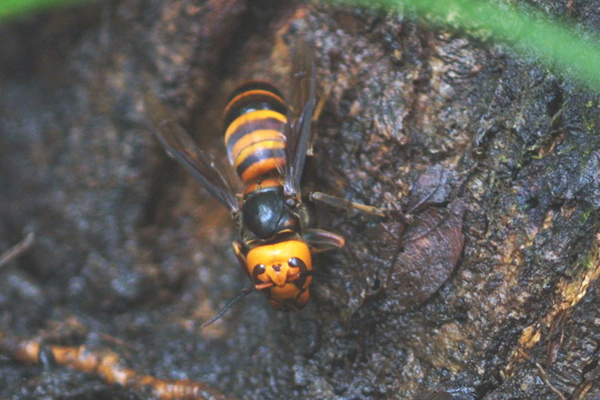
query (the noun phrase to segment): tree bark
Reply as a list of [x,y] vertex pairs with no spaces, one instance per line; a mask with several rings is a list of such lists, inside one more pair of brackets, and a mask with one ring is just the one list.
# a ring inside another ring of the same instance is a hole
[[[28,232],[36,232],[36,241],[31,250],[0,270],[0,332],[17,337],[37,338],[45,344],[107,348],[120,354],[129,367],[144,375],[206,383],[232,397],[248,399],[591,399],[600,397],[598,384],[600,239],[600,120],[598,95],[557,74],[546,65],[491,42],[433,26],[409,13],[289,2],[232,0],[149,2],[126,0],[58,10],[11,23],[0,28],[0,250],[6,250]],[[234,257],[230,244],[238,236],[229,213],[168,156],[145,126],[140,106],[151,89],[202,147],[224,155],[221,114],[230,92],[245,79],[268,79],[288,92],[289,50],[301,37],[313,44],[322,109],[316,128],[315,152],[304,172],[305,187],[389,210],[387,218],[347,213],[317,204],[319,226],[345,236],[347,248],[315,257],[316,270],[332,279],[315,279],[308,308],[298,313],[278,313],[259,295],[249,296],[208,329],[200,327],[232,297],[251,284]],[[104,382],[96,376],[54,366],[42,368],[0,358],[0,397],[16,399],[45,398],[155,398],[153,394]],[[552,10],[593,31],[594,14],[585,4],[554,2]]]

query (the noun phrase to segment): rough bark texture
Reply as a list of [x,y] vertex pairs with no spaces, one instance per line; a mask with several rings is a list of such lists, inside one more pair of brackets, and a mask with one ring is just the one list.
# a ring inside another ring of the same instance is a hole
[[[166,378],[206,382],[229,395],[245,399],[515,399],[598,398],[600,331],[600,210],[600,117],[598,96],[553,73],[544,65],[515,56],[507,48],[435,27],[402,13],[269,1],[156,1],[126,0],[61,10],[0,26],[0,253],[34,230],[38,238],[31,251],[0,271],[0,331],[13,335],[40,338],[47,343],[112,349],[140,373]],[[237,264],[230,245],[237,234],[227,211],[171,160],[143,125],[139,106],[146,87],[152,87],[203,147],[222,151],[221,108],[235,85],[250,77],[268,78],[287,90],[288,47],[301,36],[314,44],[321,93],[328,93],[318,122],[315,155],[305,173],[308,187],[386,209],[408,211],[424,199],[407,228],[397,212],[384,219],[316,207],[321,226],[346,236],[346,250],[316,257],[317,270],[336,279],[315,280],[310,306],[298,314],[277,313],[257,294],[238,304],[220,321],[203,331],[199,326],[250,282]],[[141,399],[152,395],[104,383],[96,377],[55,366],[31,366],[0,358],[0,398]],[[598,32],[599,9],[583,3],[554,1],[545,11],[570,18],[583,28]],[[402,236],[405,250],[393,261]]]

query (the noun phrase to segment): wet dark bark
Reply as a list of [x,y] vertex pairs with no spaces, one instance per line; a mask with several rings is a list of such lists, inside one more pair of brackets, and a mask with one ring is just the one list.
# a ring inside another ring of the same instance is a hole
[[[532,59],[516,56],[507,48],[432,26],[408,14],[268,1],[185,1],[157,2],[129,0],[61,10],[0,27],[0,253],[34,230],[38,240],[29,252],[0,271],[0,331],[57,344],[108,347],[122,355],[132,369],[166,379],[188,379],[208,383],[232,396],[248,399],[430,399],[593,398],[600,395],[598,384],[600,237],[600,118],[598,97]],[[227,211],[171,160],[143,125],[139,107],[145,86],[153,88],[203,147],[222,151],[220,113],[230,91],[244,78],[266,77],[286,89],[287,50],[300,36],[314,43],[320,92],[328,93],[317,128],[316,151],[305,172],[307,187],[390,210],[413,211],[409,226],[398,211],[383,219],[317,207],[320,225],[346,237],[347,249],[315,258],[318,271],[335,279],[315,280],[310,306],[298,314],[277,313],[258,295],[250,297],[205,331],[199,326],[248,283],[229,246],[237,235]],[[145,394],[104,383],[93,376],[56,367],[27,366],[6,358],[0,360],[0,398],[147,398]],[[586,4],[557,2],[545,11],[572,18],[580,27],[597,31],[598,11]]]

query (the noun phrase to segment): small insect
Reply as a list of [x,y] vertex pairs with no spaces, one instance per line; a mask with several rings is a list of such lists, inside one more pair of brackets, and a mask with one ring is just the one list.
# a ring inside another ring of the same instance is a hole
[[[279,310],[301,310],[309,300],[309,289],[314,275],[311,254],[344,247],[344,238],[334,233],[314,228],[305,200],[321,201],[340,208],[354,208],[377,215],[383,215],[378,209],[316,192],[304,197],[300,190],[300,182],[307,153],[312,151],[311,119],[316,105],[315,65],[311,50],[305,43],[296,46],[293,58],[291,74],[292,92],[290,102],[286,102],[282,94],[271,84],[261,81],[250,81],[240,86],[230,97],[224,111],[225,129],[224,140],[229,161],[244,185],[244,191],[239,201],[226,174],[198,147],[190,136],[164,112],[152,113],[156,128],[153,132],[171,155],[185,166],[210,193],[230,210],[240,230],[241,239],[233,243],[234,252],[240,264],[252,281],[254,286],[241,292],[205,325],[215,322],[238,299],[254,291],[259,291],[266,296],[270,305]],[[152,109],[160,109],[160,105],[153,104]]]

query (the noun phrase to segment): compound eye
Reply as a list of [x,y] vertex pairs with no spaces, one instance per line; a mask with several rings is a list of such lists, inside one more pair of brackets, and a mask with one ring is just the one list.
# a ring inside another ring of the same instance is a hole
[[295,257],[288,259],[288,263],[290,267],[298,268],[301,270],[299,271],[301,275],[305,274],[308,270],[307,266],[306,265],[300,258]]
[[255,266],[252,273],[252,279],[255,284],[258,284],[263,283],[262,281],[258,279],[258,276],[266,272],[266,268],[265,265],[261,264],[259,264]]
[[306,282],[308,269],[305,263],[299,258],[293,257],[288,260],[289,267],[299,268],[299,278],[291,282],[300,289],[302,289]]

